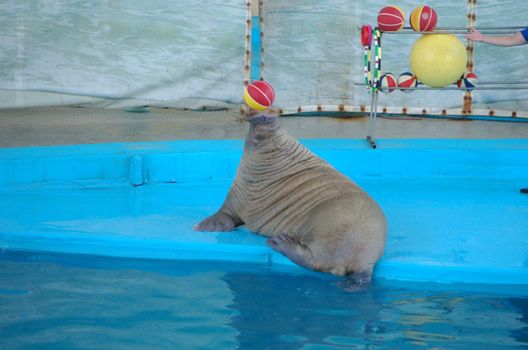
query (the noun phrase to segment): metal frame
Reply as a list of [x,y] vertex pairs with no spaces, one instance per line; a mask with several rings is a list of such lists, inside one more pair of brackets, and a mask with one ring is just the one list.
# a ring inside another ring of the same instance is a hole
[[[524,89],[528,89],[528,81],[515,82],[496,81],[492,82],[479,82],[479,85],[471,89],[452,87],[436,88],[425,86],[420,86],[413,88],[397,88],[403,90],[458,90],[462,91],[483,90],[501,90]],[[378,111],[379,95],[379,90],[375,88],[371,95],[370,112],[368,122],[368,134],[366,138],[369,144],[373,148],[377,148],[376,139],[376,124]],[[405,27],[401,30],[396,32],[383,32],[380,34],[467,34],[472,29],[464,27],[440,27],[432,32],[418,32],[409,27]],[[474,28],[485,34],[492,34],[505,35],[514,34],[520,30],[528,26],[510,26],[508,27],[490,27]],[[357,84],[360,85],[367,85],[365,84]]]

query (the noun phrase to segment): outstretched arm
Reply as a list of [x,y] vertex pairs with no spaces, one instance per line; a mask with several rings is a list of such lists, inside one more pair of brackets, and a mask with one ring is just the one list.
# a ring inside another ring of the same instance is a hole
[[482,42],[493,45],[506,47],[522,45],[526,44],[527,42],[523,35],[519,32],[512,35],[500,36],[493,36],[485,35],[481,33],[477,30],[473,30],[469,33],[465,35],[466,38],[473,41]]

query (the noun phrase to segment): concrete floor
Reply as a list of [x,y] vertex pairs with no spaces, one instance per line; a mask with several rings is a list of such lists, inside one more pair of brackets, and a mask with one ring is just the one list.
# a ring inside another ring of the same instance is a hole
[[[241,139],[246,135],[247,125],[241,119],[238,111],[191,111],[151,108],[145,113],[134,113],[123,110],[60,107],[43,108],[9,109],[0,110],[0,147],[10,147],[79,144],[122,142],[156,141],[186,139]],[[377,138],[422,138],[475,139],[528,138],[528,122],[522,123],[478,121],[459,121],[422,118],[378,118],[377,131]],[[368,120],[367,116],[341,117],[286,117],[281,117],[281,124],[289,133],[298,138],[343,138],[362,139],[366,137],[368,130]]]

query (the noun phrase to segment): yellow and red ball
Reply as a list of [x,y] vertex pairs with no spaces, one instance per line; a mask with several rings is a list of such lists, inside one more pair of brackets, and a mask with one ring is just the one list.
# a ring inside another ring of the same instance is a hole
[[410,25],[415,31],[422,32],[427,32],[432,31],[436,28],[438,18],[435,10],[431,7],[427,5],[422,5],[415,8],[411,13],[409,20]]
[[251,81],[245,88],[244,91],[244,99],[247,105],[253,109],[263,111],[269,108],[273,104],[275,97],[275,93],[273,87],[268,83],[262,80]]

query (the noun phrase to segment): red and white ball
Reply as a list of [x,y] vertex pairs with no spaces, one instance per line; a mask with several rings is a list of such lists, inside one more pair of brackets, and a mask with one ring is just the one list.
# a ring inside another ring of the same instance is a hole
[[397,80],[395,76],[391,73],[386,73],[381,76],[379,81],[378,82],[378,89],[382,92],[388,93],[392,93],[395,89],[397,86]]
[[404,92],[410,92],[415,91],[411,88],[416,88],[418,84],[418,81],[416,77],[412,73],[408,72],[404,72],[398,76],[397,83],[398,88],[399,88]]
[[432,31],[436,28],[438,18],[435,10],[431,7],[427,5],[422,5],[415,8],[411,13],[409,19],[410,25],[415,31],[422,32],[427,32]]
[[253,109],[263,111],[269,108],[273,104],[275,97],[275,93],[273,87],[268,83],[264,81],[260,80],[256,80],[249,83],[247,87],[244,90],[244,99],[247,105]]
[[377,18],[378,28],[382,31],[398,31],[402,29],[404,25],[405,19],[405,15],[403,11],[397,6],[386,6],[379,11]]
[[478,82],[478,78],[477,75],[472,72],[466,72],[461,78],[461,79],[457,81],[457,86],[460,88],[465,88],[466,90],[470,90],[474,89]]

